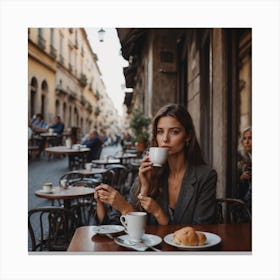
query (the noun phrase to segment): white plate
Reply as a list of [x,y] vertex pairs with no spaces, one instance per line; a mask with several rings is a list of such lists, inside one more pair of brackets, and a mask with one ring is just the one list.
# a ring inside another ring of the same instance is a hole
[[[161,243],[162,242],[162,238],[156,235],[148,234],[144,234],[141,243],[130,242],[129,237],[126,233],[126,235],[119,236],[117,237],[123,240],[123,243],[119,242],[118,240],[114,239],[115,243],[116,243],[121,246],[134,249],[138,251],[145,251],[148,247],[149,246],[155,246]],[[146,245],[148,246],[145,246]]]
[[100,234],[112,234],[124,231],[124,227],[119,225],[102,225],[98,226],[92,226],[94,232]]
[[183,245],[177,244],[173,241],[173,233],[169,234],[164,237],[164,241],[168,244],[175,247],[186,250],[192,249],[191,250],[203,249],[211,247],[216,245],[220,243],[221,241],[221,237],[213,233],[206,232],[200,231],[196,231],[199,232],[204,233],[206,237],[206,241],[204,245],[192,246]]

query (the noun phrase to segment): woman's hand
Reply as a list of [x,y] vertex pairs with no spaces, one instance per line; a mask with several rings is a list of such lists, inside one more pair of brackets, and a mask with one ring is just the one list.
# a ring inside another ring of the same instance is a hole
[[152,214],[157,220],[159,224],[163,225],[167,225],[168,223],[168,218],[164,213],[162,209],[156,201],[150,197],[139,194],[138,197],[139,200],[141,205],[147,212]]
[[117,190],[110,186],[105,184],[101,184],[95,188],[95,192],[100,202],[105,203],[110,205],[115,209],[121,212],[122,214],[130,211],[134,211],[133,207],[128,203],[125,199]]
[[145,196],[148,192],[151,180],[152,169],[153,169],[152,163],[149,158],[149,156],[150,155],[146,154],[143,159],[139,168],[138,176],[141,187],[141,189],[140,193]]

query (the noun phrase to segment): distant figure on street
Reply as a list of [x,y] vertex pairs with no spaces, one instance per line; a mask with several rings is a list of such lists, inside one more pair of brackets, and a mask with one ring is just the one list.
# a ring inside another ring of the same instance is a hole
[[60,116],[56,116],[55,118],[55,122],[49,126],[49,128],[53,128],[55,133],[62,135],[61,134],[63,133],[64,129],[64,124],[61,120]]
[[243,200],[246,203],[250,210],[251,210],[252,196],[252,130],[250,126],[242,131],[241,141],[243,150],[241,152],[241,158],[238,162],[239,182],[239,198]]
[[88,161],[91,161],[99,158],[102,147],[102,141],[101,141],[97,131],[95,130],[91,130],[88,137],[85,141],[82,142],[82,144],[87,146],[87,147],[91,149],[88,155]]
[[57,146],[62,144],[62,134],[64,130],[64,124],[61,120],[60,116],[56,116],[55,118],[55,122],[49,126],[49,128],[53,128],[54,129],[54,133],[56,133],[59,135],[52,141],[52,145]]
[[32,128],[33,132],[38,133],[46,132],[48,127],[47,123],[44,120],[43,114],[39,113],[37,113],[35,118],[31,123],[31,130]]
[[[44,150],[45,144],[45,139],[39,135],[41,134],[39,133],[43,133],[47,131],[48,127],[47,123],[44,120],[43,114],[39,113],[37,113],[35,117],[36,118],[32,120],[30,125],[31,133],[29,140],[29,143],[32,145],[39,146],[39,150],[37,150],[34,152],[36,157],[39,157],[41,152]],[[30,134],[30,129],[29,132]]]

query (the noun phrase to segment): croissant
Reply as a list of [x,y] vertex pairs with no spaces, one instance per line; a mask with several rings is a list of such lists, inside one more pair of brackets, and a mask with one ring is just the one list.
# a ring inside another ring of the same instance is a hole
[[173,239],[174,243],[181,245],[190,246],[197,246],[205,244],[206,240],[206,237],[204,233],[200,232],[196,232],[194,228],[190,227],[185,227],[178,230],[173,233]]

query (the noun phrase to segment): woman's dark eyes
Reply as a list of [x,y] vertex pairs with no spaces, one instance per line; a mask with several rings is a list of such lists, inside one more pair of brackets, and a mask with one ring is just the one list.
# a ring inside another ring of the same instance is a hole
[[[170,134],[176,135],[179,134],[180,131],[176,130],[170,130],[169,133]],[[161,135],[159,134],[164,134],[164,131],[163,130],[159,130],[158,129],[157,134]]]

